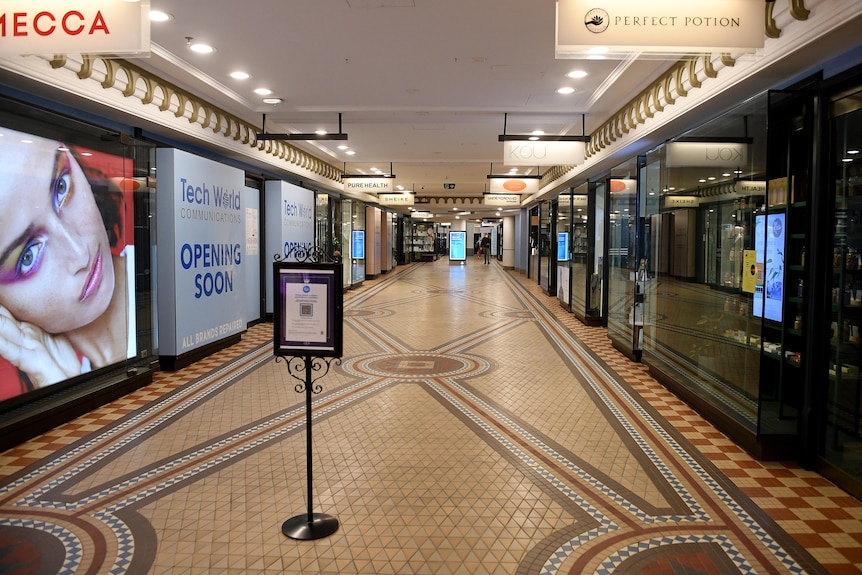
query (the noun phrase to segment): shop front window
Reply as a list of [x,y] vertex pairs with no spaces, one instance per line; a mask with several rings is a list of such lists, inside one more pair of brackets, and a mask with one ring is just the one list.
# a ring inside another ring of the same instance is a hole
[[643,361],[686,390],[753,433],[757,428],[762,324],[755,294],[757,286],[755,236],[756,218],[764,213],[765,103],[762,98],[734,110],[716,120],[648,153],[642,181],[647,240],[644,309]]
[[628,355],[635,355],[639,348],[640,328],[643,324],[643,309],[640,301],[636,302],[636,279],[638,269],[637,242],[639,222],[637,211],[638,202],[637,191],[637,159],[634,158],[612,170],[607,185],[609,192],[608,230],[607,243],[608,291],[608,334],[615,346]]

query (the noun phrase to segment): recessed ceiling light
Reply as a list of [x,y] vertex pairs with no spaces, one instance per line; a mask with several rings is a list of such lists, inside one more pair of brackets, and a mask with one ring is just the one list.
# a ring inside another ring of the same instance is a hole
[[267,96],[272,94],[272,90],[265,88],[258,88],[254,90],[254,93],[263,96]]
[[273,105],[282,103],[283,100],[280,98],[265,98],[261,101],[266,104]]
[[232,78],[239,80],[245,80],[250,78],[251,77],[249,73],[242,71],[237,70],[239,71],[234,71],[229,74]]
[[848,150],[848,152],[847,153],[851,155],[859,154],[860,151],[857,149],[851,149],[853,150]]
[[164,22],[169,21],[174,19],[173,15],[162,11],[154,10],[149,11],[149,17],[150,21],[155,22]]
[[345,151],[346,155],[355,155],[356,152],[352,150]]
[[586,77],[589,74],[585,71],[581,70],[574,70],[566,75],[570,78],[577,79]]
[[215,48],[207,44],[199,43],[189,43],[189,49],[197,53],[202,54],[208,54],[214,52]]
[[350,148],[346,145],[342,145],[344,144],[338,146],[338,149],[344,151],[342,150],[347,150]]
[[571,87],[563,87],[556,90],[558,94],[566,95],[571,94],[575,92],[575,89]]
[[327,134],[328,133],[327,131],[322,129],[319,129],[315,131],[315,134],[320,135],[322,136]]

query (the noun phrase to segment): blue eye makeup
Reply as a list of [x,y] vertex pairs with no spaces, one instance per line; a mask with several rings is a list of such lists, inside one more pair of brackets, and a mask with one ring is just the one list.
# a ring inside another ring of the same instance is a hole
[[58,162],[56,176],[53,182],[52,191],[52,200],[55,212],[59,212],[70,197],[72,192],[72,185],[71,174],[69,166],[69,160],[65,153],[58,157]]
[[25,278],[38,269],[45,244],[43,237],[34,237],[27,242],[23,249],[16,266],[16,271],[19,278]]

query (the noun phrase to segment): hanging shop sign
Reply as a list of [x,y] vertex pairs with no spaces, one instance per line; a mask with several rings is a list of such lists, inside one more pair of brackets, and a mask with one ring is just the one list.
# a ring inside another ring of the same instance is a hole
[[633,179],[612,179],[610,182],[610,194],[633,193],[637,191],[637,181]]
[[504,146],[503,163],[512,166],[536,166],[565,165],[576,166],[585,162],[585,143],[578,141],[541,141],[509,140],[503,142]]
[[394,178],[388,177],[373,177],[351,176],[343,176],[344,191],[355,193],[379,193],[394,192]]
[[675,56],[685,53],[724,52],[751,52],[764,46],[763,19],[764,10],[763,3],[749,0],[702,0],[686,3],[668,0],[661,0],[645,3],[641,0],[614,0],[602,2],[598,9],[594,0],[557,0],[556,55],[557,59],[595,57],[595,49],[600,47],[608,50],[606,57],[623,57],[626,53],[637,52],[648,54]]
[[671,142],[666,145],[666,167],[737,167],[747,165],[748,144],[732,142]]
[[692,208],[700,206],[700,198],[695,196],[665,196],[663,199],[665,208]]
[[489,179],[489,191],[492,193],[513,194],[511,193],[522,194],[532,194],[539,192],[539,184],[540,180],[536,178],[523,178],[503,176],[491,176]]
[[736,193],[747,196],[758,196],[756,195],[765,196],[766,194],[766,181],[754,181],[740,180],[735,183]]
[[396,205],[405,206],[414,205],[414,194],[410,193],[382,193],[378,195],[378,200],[381,205]]
[[56,54],[88,54],[134,56],[148,56],[150,51],[150,1],[105,0],[71,3],[66,0],[16,0],[0,2],[0,56],[4,57],[31,54],[51,55]]
[[510,194],[488,193],[483,196],[483,204],[490,206],[501,206],[516,207],[520,205],[521,200],[521,196],[517,194]]

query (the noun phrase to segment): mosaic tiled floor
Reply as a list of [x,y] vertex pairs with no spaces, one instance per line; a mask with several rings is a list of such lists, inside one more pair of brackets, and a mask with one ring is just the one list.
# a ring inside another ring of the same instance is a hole
[[297,541],[281,534],[282,522],[307,510],[305,408],[286,363],[272,361],[270,324],[255,326],[234,346],[176,373],[159,373],[150,386],[0,455],[0,573],[397,573],[532,574],[859,573],[862,562],[862,505],[816,475],[788,466],[755,462],[609,345],[602,328],[585,328],[521,275],[471,261],[463,268],[443,260],[399,269],[345,294],[345,357],[315,382],[322,387],[313,406],[313,510],[336,516],[341,525],[333,535],[313,541]]

